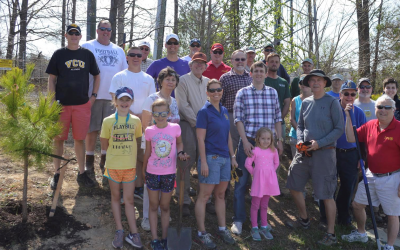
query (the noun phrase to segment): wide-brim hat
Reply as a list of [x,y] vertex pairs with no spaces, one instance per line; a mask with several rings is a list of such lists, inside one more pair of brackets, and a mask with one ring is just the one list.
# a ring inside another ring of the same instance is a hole
[[331,79],[327,76],[326,75],[322,70],[318,69],[314,69],[304,78],[303,83],[304,86],[310,87],[308,83],[309,79],[313,76],[316,76],[323,77],[327,82],[325,87],[330,87],[332,84]]

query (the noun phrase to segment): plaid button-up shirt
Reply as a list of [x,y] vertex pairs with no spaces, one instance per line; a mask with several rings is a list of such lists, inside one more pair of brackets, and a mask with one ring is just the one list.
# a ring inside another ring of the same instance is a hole
[[224,91],[223,94],[221,101],[222,105],[229,111],[227,112],[233,112],[233,108],[235,100],[236,95],[239,90],[250,85],[252,83],[252,79],[248,72],[246,70],[242,75],[238,75],[232,68],[230,71],[226,73],[221,76],[220,81],[222,83],[222,87]]
[[152,63],[154,60],[147,58],[147,59],[141,62],[141,71],[145,72],[145,74],[148,68]]
[[252,84],[250,86],[240,89],[237,93],[234,106],[234,122],[242,121],[244,127],[246,136],[255,138],[257,130],[263,127],[269,128],[274,134],[275,130],[275,123],[282,121],[278,95],[276,90],[270,87],[264,86],[262,90],[258,91]]

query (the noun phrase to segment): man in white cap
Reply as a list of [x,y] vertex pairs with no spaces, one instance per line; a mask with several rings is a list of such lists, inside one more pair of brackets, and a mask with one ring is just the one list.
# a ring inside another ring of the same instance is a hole
[[[299,95],[300,95],[300,86],[299,88],[300,77],[295,77],[292,82],[290,86],[290,90],[291,98],[293,98]],[[302,63],[303,74],[309,74],[312,69],[313,71],[314,65],[312,60],[313,59],[307,58],[303,60]]]
[[326,93],[334,97],[339,100],[340,98],[340,91],[342,84],[343,86],[344,80],[344,79],[342,75],[340,74],[334,74],[331,79],[332,83],[332,90]]
[[[160,71],[168,66],[169,66],[175,70],[180,77],[190,72],[190,68],[187,61],[182,60],[178,56],[179,46],[180,48],[179,41],[179,37],[175,34],[171,34],[167,35],[166,40],[165,47],[167,50],[167,57],[154,61],[149,67],[146,72],[156,80]],[[175,97],[174,90],[170,96]],[[156,87],[159,89],[159,86]]]
[[254,47],[252,46],[248,46],[245,51],[247,59],[247,63],[245,69],[248,72],[250,72],[250,68],[251,66],[254,62],[255,57],[256,55],[256,51]]
[[155,60],[148,58],[148,56],[150,52],[150,46],[149,42],[145,41],[142,41],[138,46],[142,52],[142,58],[141,67],[141,71],[146,72],[148,68],[153,62]]
[[186,56],[181,58],[181,59],[189,62],[191,61],[194,54],[201,51],[201,44],[199,39],[195,38],[190,41],[190,54]]

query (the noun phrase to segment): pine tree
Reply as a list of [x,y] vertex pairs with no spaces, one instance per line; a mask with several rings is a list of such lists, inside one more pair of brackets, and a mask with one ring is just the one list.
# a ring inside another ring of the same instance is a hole
[[28,65],[24,74],[22,69],[14,68],[3,75],[0,81],[0,85],[4,90],[0,91],[0,148],[9,156],[15,160],[24,162],[23,199],[22,204],[23,208],[22,212],[23,222],[26,222],[28,217],[27,210],[27,191],[28,167],[34,165],[40,169],[48,159],[47,154],[51,154],[53,150],[53,139],[61,133],[62,126],[59,122],[59,115],[61,111],[61,106],[57,102],[52,103],[52,96],[45,97],[43,94],[39,93],[38,103],[31,99],[38,99],[33,97],[34,84],[29,84],[31,74],[34,68],[34,64]]

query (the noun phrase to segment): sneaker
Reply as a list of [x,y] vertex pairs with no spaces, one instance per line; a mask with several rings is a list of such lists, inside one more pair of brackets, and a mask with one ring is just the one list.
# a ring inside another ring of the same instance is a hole
[[135,233],[133,234],[129,233],[125,238],[125,242],[126,241],[133,246],[137,248],[142,248],[143,246],[142,242],[141,241],[139,233]]
[[198,236],[198,234],[197,234],[194,240],[198,243],[203,247],[207,249],[215,249],[217,247],[215,243],[210,239],[211,235],[208,233],[204,232],[203,231],[201,236]]
[[190,216],[190,212],[189,205],[187,204],[183,204],[182,212],[182,216],[185,217]]
[[95,184],[95,182],[91,179],[89,177],[86,172],[86,170],[83,174],[79,174],[78,172],[77,181],[80,185],[82,185],[88,187],[93,187]]
[[351,234],[347,235],[342,235],[342,240],[350,242],[361,242],[366,243],[368,240],[368,236],[366,234],[362,235],[362,234],[357,231],[359,230],[355,230],[351,231]]
[[135,188],[134,195],[134,197],[139,199],[142,200],[143,200],[143,194],[144,190],[143,187],[139,187],[141,188]]
[[122,230],[117,230],[115,234],[114,239],[112,242],[112,246],[115,248],[123,248],[123,241],[124,231]]
[[237,235],[240,235],[242,232],[242,222],[233,222],[233,224],[231,228],[231,232]]
[[257,228],[252,228],[251,231],[251,235],[254,241],[261,241],[261,237],[259,231],[259,229]]
[[295,229],[297,228],[308,229],[310,225],[310,221],[308,218],[308,222],[304,223],[302,219],[298,218],[295,221],[289,220],[285,222],[286,223],[284,224],[290,228]]
[[336,244],[337,244],[337,238],[331,234],[327,233],[325,233],[325,235],[322,240],[321,240],[317,242],[319,245],[330,246]]
[[393,246],[389,246],[387,243],[384,247],[383,245],[383,250],[394,250],[394,247]]
[[227,229],[223,230],[218,230],[217,235],[217,236],[221,239],[226,243],[231,245],[235,244],[235,241],[232,236],[229,230]]
[[142,229],[146,231],[150,231],[150,226],[149,219],[144,217],[142,220],[141,225]]
[[265,238],[265,239],[269,240],[273,239],[273,237],[268,226],[266,227],[268,228],[265,228],[261,227],[259,231],[259,234]]
[[150,244],[152,249],[155,250],[164,250],[164,248],[160,241],[158,240],[152,240]]
[[167,238],[165,239],[161,239],[161,241],[160,241],[162,246],[164,247],[164,250],[168,250],[168,247]]
[[210,214],[216,214],[215,207],[213,203],[211,202],[210,202],[206,204],[206,212]]
[[61,174],[58,173],[54,174],[53,179],[51,181],[50,186],[52,190],[56,190],[58,183],[60,175]]

